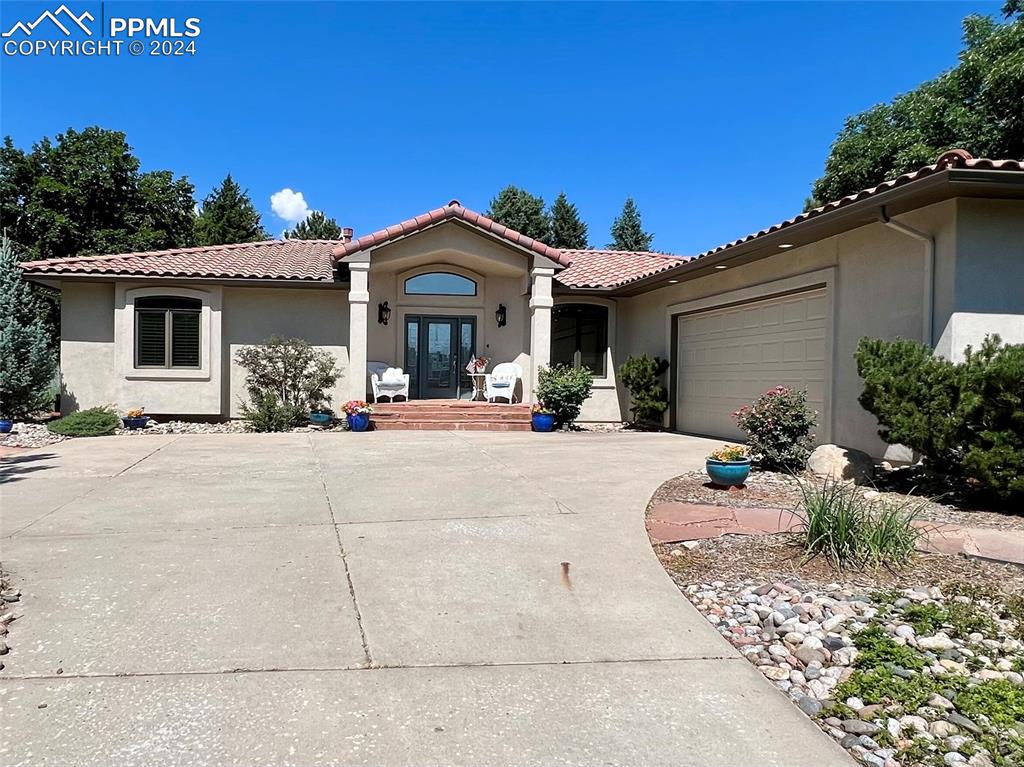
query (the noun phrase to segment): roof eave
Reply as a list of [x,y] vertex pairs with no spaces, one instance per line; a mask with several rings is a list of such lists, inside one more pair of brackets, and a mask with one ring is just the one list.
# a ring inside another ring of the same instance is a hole
[[57,289],[61,282],[106,283],[119,281],[172,283],[177,282],[216,284],[227,284],[233,287],[302,288],[337,289],[347,290],[349,285],[348,281],[309,279],[283,278],[223,277],[205,277],[170,275],[144,275],[125,273],[81,273],[23,272],[26,280]]
[[[875,194],[820,214],[687,262],[653,276],[623,285],[620,294],[624,296],[635,295],[666,286],[672,280],[695,279],[718,271],[715,266],[738,266],[816,242],[878,221],[880,208],[884,207],[888,215],[898,215],[946,200],[960,197],[1003,198],[1024,198],[1024,174],[1019,171],[951,168],[939,171],[922,179]],[[780,249],[784,243],[793,248]]]

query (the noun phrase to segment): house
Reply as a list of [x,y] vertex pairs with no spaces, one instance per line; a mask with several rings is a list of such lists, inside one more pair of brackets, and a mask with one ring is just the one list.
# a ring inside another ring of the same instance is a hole
[[693,257],[600,250],[557,250],[498,224],[454,201],[440,208],[368,235],[336,241],[273,241],[150,252],[53,259],[23,264],[27,278],[61,289],[63,411],[115,402],[121,408],[145,406],[149,413],[211,418],[238,417],[246,373],[234,362],[237,350],[275,334],[303,338],[336,356],[342,374],[333,393],[334,402],[367,397],[367,363],[378,360],[402,367],[412,375],[412,399],[469,398],[472,387],[462,368],[473,355],[520,363],[525,373],[518,396],[529,403],[539,368],[555,363],[588,366],[594,373],[594,390],[582,413],[582,421],[619,421],[628,416],[628,395],[616,381],[616,368],[630,355],[646,353],[670,359],[670,428],[728,439],[740,437],[730,413],[777,383],[806,388],[819,417],[818,439],[883,454],[874,419],[857,405],[860,383],[852,354],[862,336],[921,340],[953,360],[992,332],[1009,342],[1024,343],[1024,161],[975,159],[958,149],[928,166]]

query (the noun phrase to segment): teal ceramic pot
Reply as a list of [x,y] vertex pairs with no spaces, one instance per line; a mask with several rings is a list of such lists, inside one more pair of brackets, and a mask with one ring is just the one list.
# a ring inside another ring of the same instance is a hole
[[720,461],[708,458],[706,462],[706,470],[713,484],[724,487],[738,486],[744,484],[750,472],[751,464],[749,459],[738,461]]

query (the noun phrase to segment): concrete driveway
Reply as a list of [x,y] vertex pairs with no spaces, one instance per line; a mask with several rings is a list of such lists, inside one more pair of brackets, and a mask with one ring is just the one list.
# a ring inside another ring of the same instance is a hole
[[388,432],[323,434],[140,436],[71,441],[5,461],[0,528],[3,560],[23,594],[0,676],[0,762],[6,765],[512,765],[849,765],[848,757],[730,648],[677,591],[653,555],[643,527],[644,506],[660,481],[701,464],[711,442],[667,434],[524,434]]

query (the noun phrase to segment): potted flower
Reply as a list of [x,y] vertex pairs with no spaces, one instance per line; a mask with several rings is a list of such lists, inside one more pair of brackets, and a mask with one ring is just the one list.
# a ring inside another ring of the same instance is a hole
[[744,483],[750,472],[751,461],[746,447],[737,445],[726,445],[711,453],[706,459],[706,470],[713,484],[724,487],[739,486]]
[[0,418],[0,434],[6,434],[11,432],[13,427],[13,420],[9,418]]
[[328,408],[316,408],[311,411],[308,417],[311,424],[324,427],[329,425],[332,423],[334,416],[333,412]]
[[533,430],[539,432],[550,432],[554,429],[555,421],[555,417],[553,412],[544,406],[540,401],[534,404],[531,417]]
[[150,419],[144,414],[144,408],[135,408],[127,411],[122,420],[124,427],[129,430],[136,430],[144,428]]
[[371,407],[367,402],[360,400],[350,400],[344,406],[344,410],[349,428],[352,432],[360,432],[365,431],[369,428],[370,422],[369,416],[373,412]]

